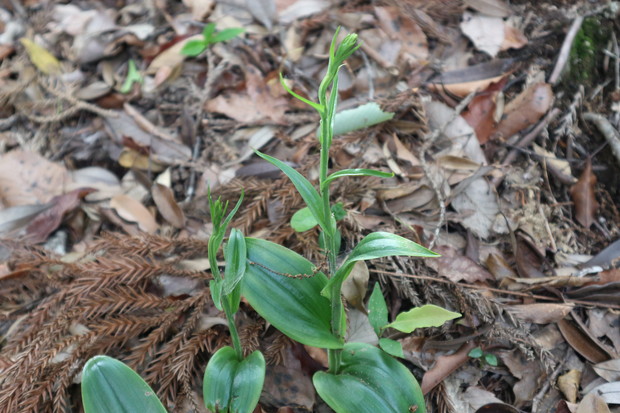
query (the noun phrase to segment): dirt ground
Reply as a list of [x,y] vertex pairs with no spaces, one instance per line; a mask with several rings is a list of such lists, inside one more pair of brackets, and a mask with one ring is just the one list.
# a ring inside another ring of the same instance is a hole
[[[436,328],[389,334],[403,345],[404,361],[422,385],[429,412],[516,412],[599,413],[620,411],[620,3],[601,1],[414,0],[277,0],[87,1],[3,0],[0,4],[0,405],[0,412],[81,412],[79,374],[86,360],[97,354],[109,354],[131,365],[155,390],[170,412],[203,412],[202,379],[210,354],[230,342],[226,321],[210,300],[206,244],[212,230],[207,191],[234,204],[243,190],[246,198],[231,225],[247,235],[285,244],[319,265],[323,261],[316,228],[297,233],[289,221],[305,205],[288,178],[253,153],[256,149],[287,162],[312,180],[319,176],[318,117],[311,108],[290,96],[280,84],[280,73],[296,93],[315,100],[334,32],[357,33],[363,45],[340,71],[339,110],[350,110],[372,101],[394,116],[389,121],[336,136],[330,156],[331,169],[370,168],[394,173],[392,178],[344,178],[333,185],[332,200],[341,205],[342,259],[365,234],[378,230],[396,233],[442,254],[438,259],[393,258],[371,261],[353,272],[355,286],[345,290],[350,322],[349,340],[376,342],[366,311],[370,291],[379,282],[392,315],[429,302],[463,314],[463,318]],[[312,387],[311,374],[326,367],[324,350],[303,346],[278,332],[243,302],[237,318],[245,351],[262,350],[269,366],[257,412],[330,412]],[[188,42],[200,39],[207,23],[215,23],[217,31],[243,27],[242,33],[189,56],[181,51]]]

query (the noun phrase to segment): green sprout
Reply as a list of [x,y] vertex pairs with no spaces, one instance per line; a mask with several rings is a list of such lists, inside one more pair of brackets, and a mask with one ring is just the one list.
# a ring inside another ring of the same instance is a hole
[[184,46],[181,51],[183,55],[195,57],[202,53],[213,44],[227,41],[236,37],[246,30],[242,28],[229,28],[216,32],[216,27],[215,23],[209,23],[204,28],[202,34],[204,38],[197,40],[189,40]]

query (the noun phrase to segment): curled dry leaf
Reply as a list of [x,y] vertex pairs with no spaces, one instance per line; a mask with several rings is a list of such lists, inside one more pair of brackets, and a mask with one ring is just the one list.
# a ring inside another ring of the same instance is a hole
[[581,371],[576,369],[572,369],[565,374],[559,377],[557,383],[558,388],[562,391],[568,401],[572,403],[576,403],[580,385]]
[[426,394],[450,374],[459,368],[469,360],[468,354],[476,345],[474,341],[472,340],[463,345],[456,353],[450,355],[438,357],[434,366],[424,374],[421,385],[422,392]]
[[110,207],[115,210],[118,215],[125,220],[128,221],[137,223],[140,229],[145,232],[152,234],[156,232],[159,227],[154,218],[147,208],[138,201],[124,194],[120,194],[113,197],[110,201]]
[[597,181],[597,179],[593,172],[590,159],[588,159],[586,163],[585,167],[576,184],[571,187],[570,192],[571,197],[575,205],[575,220],[588,229],[594,221],[599,206],[595,196],[595,188]]
[[185,216],[182,210],[174,198],[174,192],[168,187],[157,183],[152,186],[151,193],[154,201],[163,218],[176,228],[183,228],[185,225]]
[[567,320],[560,320],[557,324],[562,334],[571,347],[589,361],[593,363],[598,363],[609,360],[609,356],[589,337]]
[[540,303],[539,303],[532,304],[528,304],[506,307],[506,310],[516,317],[524,321],[540,324],[545,324],[558,321],[564,318],[571,311],[574,306],[573,304]]
[[474,128],[477,137],[480,144],[486,143],[491,135],[495,130],[496,124],[494,116],[496,108],[496,100],[497,96],[507,82],[508,77],[506,76],[496,83],[491,83],[486,89],[475,96],[461,116],[466,120],[468,124]]
[[546,83],[537,83],[530,86],[505,106],[504,116],[497,129],[496,135],[502,136],[507,138],[537,122],[550,108],[553,101],[553,92],[550,85]]

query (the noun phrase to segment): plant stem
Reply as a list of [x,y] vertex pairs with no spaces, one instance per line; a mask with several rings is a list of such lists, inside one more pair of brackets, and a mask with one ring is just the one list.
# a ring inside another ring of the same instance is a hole
[[238,360],[241,361],[243,360],[243,350],[241,344],[240,339],[234,320],[234,313],[233,313],[227,296],[222,298],[222,303],[227,320],[230,334],[234,350],[235,350]]

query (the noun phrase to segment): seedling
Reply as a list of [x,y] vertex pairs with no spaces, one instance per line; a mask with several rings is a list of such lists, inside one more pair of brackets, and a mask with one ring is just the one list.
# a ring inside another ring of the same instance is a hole
[[497,357],[490,353],[483,351],[481,347],[476,347],[468,353],[469,357],[480,360],[479,361],[482,368],[486,364],[497,368],[498,362]]
[[191,40],[186,43],[180,52],[184,55],[195,57],[202,53],[213,44],[230,40],[244,32],[246,30],[242,28],[229,28],[216,32],[215,27],[216,29],[215,23],[209,23],[204,28],[202,34],[204,38],[197,40]]
[[129,93],[132,89],[135,83],[142,83],[143,81],[142,75],[139,72],[133,59],[130,59],[128,63],[128,69],[126,78],[123,84],[120,89],[121,93],[125,94]]

